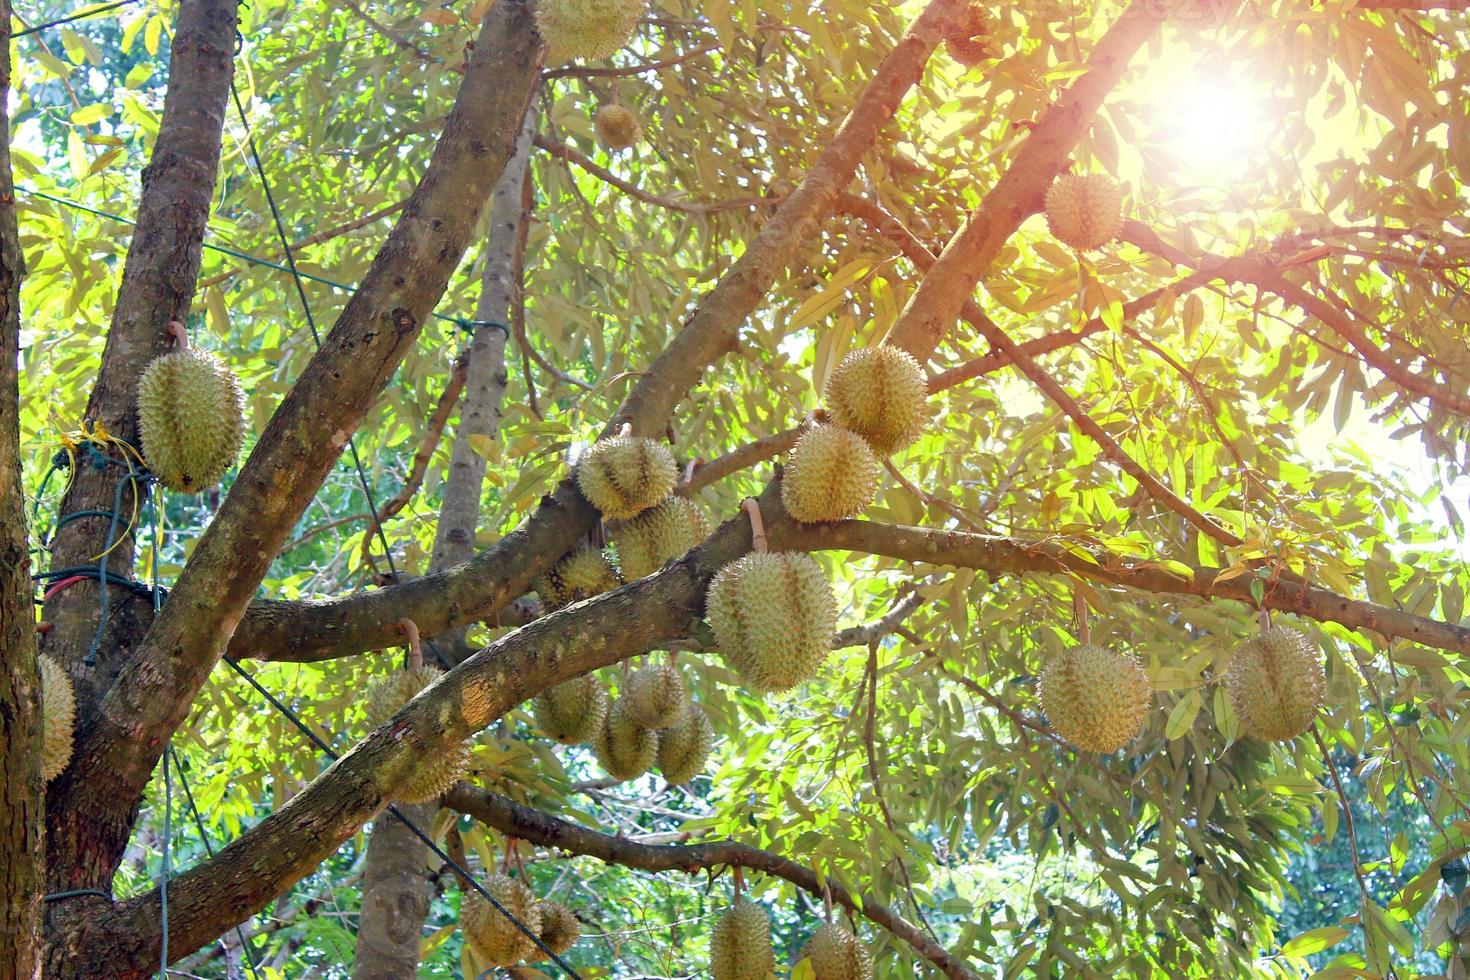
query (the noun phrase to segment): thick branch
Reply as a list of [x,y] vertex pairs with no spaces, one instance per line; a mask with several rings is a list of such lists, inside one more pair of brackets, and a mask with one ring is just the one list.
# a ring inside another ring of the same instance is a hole
[[[720,868],[749,868],[783,879],[820,898],[824,892],[814,871],[778,854],[731,841],[683,845],[656,845],[639,843],[594,831],[461,782],[446,796],[445,804],[498,830],[534,844],[596,858],[604,862],[654,872],[679,870],[689,874]],[[870,898],[853,895],[828,878],[827,884],[834,902],[863,915],[913,947],[916,952],[951,978],[978,978],[976,974],[903,917]]]

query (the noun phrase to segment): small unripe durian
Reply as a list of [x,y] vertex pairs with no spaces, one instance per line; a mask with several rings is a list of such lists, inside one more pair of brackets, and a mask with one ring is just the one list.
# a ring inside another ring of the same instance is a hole
[[722,568],[713,579],[706,599],[708,619],[718,648],[751,689],[762,692],[786,690],[810,678],[827,658],[837,618],[837,605],[828,581],[818,564],[805,553],[750,553]]
[[623,695],[623,701],[629,716],[634,722],[647,729],[657,731],[669,728],[682,719],[690,707],[690,700],[682,675],[675,667],[665,664],[645,666],[628,676]]
[[1054,730],[1079,750],[1110,754],[1121,748],[1134,738],[1141,729],[1152,700],[1151,687],[1146,673],[1136,659],[1131,656],[1089,644],[1084,644],[1063,651],[1047,663],[1040,676],[1040,691],[1042,707]]
[[584,675],[540,693],[533,701],[533,710],[536,723],[547,736],[563,744],[577,744],[587,742],[594,738],[603,725],[608,708],[608,696],[593,675]]
[[983,61],[997,56],[987,40],[990,30],[984,4],[972,0],[952,18],[945,30],[944,39],[949,53],[957,62],[968,67],[974,67]]
[[174,351],[155,358],[144,371],[138,387],[138,413],[143,452],[149,468],[163,486],[182,493],[200,493],[216,485],[236,459],[244,437],[244,398],[237,378],[218,358],[207,352],[191,348]]
[[608,519],[631,519],[641,512],[662,502],[669,496],[677,479],[677,466],[668,448],[653,439],[627,436],[616,436],[598,441],[578,462],[576,476],[579,488],[588,501]]
[[872,980],[874,973],[871,955],[867,949],[854,935],[838,924],[828,922],[819,926],[802,951],[802,957],[810,961],[816,980]]
[[609,776],[624,782],[634,779],[648,771],[654,765],[658,744],[656,733],[637,724],[628,714],[624,700],[620,699],[609,709],[604,725],[594,742],[593,747],[599,761]]
[[[538,947],[512,920],[489,903],[477,891],[467,890],[461,903],[460,924],[466,940],[477,955],[488,964],[506,966],[542,958]],[[508,911],[538,935],[542,927],[542,903],[523,882],[498,873],[485,882],[485,889]]]
[[[428,665],[422,665],[401,671],[397,671],[368,688],[365,701],[365,712],[369,729],[377,728],[386,722],[415,696],[443,675],[443,671]],[[419,803],[437,799],[462,777],[468,766],[470,751],[468,743],[461,742],[451,747],[440,757],[420,760],[416,773],[393,795],[396,802]]]
[[712,980],[764,980],[775,971],[775,960],[771,942],[769,918],[762,906],[742,899],[726,911],[716,923],[710,940],[711,972]]
[[622,105],[611,103],[600,107],[594,115],[594,128],[597,135],[606,148],[613,150],[621,150],[629,148],[636,144],[641,137],[641,127],[634,113]]
[[43,780],[48,783],[66,768],[73,753],[73,733],[75,718],[75,698],[71,679],[63,668],[49,656],[41,655],[38,659],[42,715],[42,754],[41,763]]
[[1325,699],[1325,675],[1320,657],[1308,637],[1296,630],[1283,627],[1273,627],[1246,641],[1235,652],[1224,678],[1227,693],[1243,731],[1253,738],[1265,741],[1287,741],[1307,731]]
[[714,730],[703,710],[692,703],[680,721],[660,734],[657,758],[659,770],[670,785],[685,785],[703,770],[713,746]]
[[913,356],[895,346],[883,346],[854,351],[844,357],[827,381],[824,394],[834,421],[840,426],[863,437],[877,454],[888,455],[908,447],[920,436],[927,421],[927,386],[921,366]]
[[622,584],[614,564],[606,552],[588,545],[583,545],[557,562],[545,575],[533,584],[547,611],[618,588]]
[[631,39],[646,8],[646,0],[539,0],[535,12],[538,32],[546,43],[547,49],[545,60],[547,66],[559,65],[572,60],[602,60],[614,53]]
[[710,532],[709,522],[696,505],[685,497],[671,496],[657,506],[643,512],[614,534],[624,579],[633,581],[650,575],[668,561],[683,555],[706,538]]
[[[542,919],[539,935],[541,942],[557,956],[563,956],[574,946],[580,934],[580,924],[571,910],[560,903],[543,899],[539,904]],[[538,950],[537,957],[541,959],[542,955]]]
[[1059,176],[1046,195],[1045,209],[1049,227],[1055,238],[1080,251],[1100,248],[1118,237],[1123,227],[1121,187],[1105,173],[1083,175],[1067,174]]
[[781,483],[782,502],[790,515],[797,521],[811,523],[843,520],[855,516],[872,500],[879,480],[879,463],[872,450],[861,436],[835,425],[815,424],[801,435],[792,450]]

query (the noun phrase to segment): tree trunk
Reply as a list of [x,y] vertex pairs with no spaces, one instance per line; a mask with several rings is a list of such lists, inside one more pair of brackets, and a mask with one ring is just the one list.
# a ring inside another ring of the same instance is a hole
[[[507,324],[513,288],[514,253],[522,219],[522,187],[525,180],[535,113],[528,111],[515,152],[492,193],[481,290],[468,355],[468,373],[430,565],[431,573],[468,559],[472,554],[487,460],[473,448],[474,437],[494,438],[498,434],[507,379],[504,361],[506,330],[489,327],[489,323]],[[422,929],[430,907],[429,849],[399,820],[385,813],[374,822],[364,866],[364,889],[353,980],[397,980],[417,975]],[[436,802],[398,807],[406,818],[422,829],[429,829],[438,810]],[[463,643],[463,628],[436,638],[456,662]]]
[[[7,104],[0,98],[0,980],[33,980],[40,975],[40,938],[44,865],[42,861],[43,791],[40,768],[41,722],[32,589],[20,465],[18,359],[19,351],[19,286],[24,267],[19,241],[10,161]],[[11,4],[0,0],[0,94],[9,93]]]

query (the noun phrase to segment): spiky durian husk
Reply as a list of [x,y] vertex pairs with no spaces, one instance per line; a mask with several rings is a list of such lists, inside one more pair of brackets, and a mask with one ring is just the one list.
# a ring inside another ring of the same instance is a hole
[[1047,663],[1040,676],[1040,691],[1043,710],[1055,731],[1074,746],[1085,751],[1111,753],[1121,748],[1134,738],[1141,729],[1152,701],[1151,687],[1146,673],[1136,659],[1131,656],[1089,644],[1084,644],[1063,651]]
[[635,114],[625,107],[617,104],[607,104],[600,107],[594,115],[594,130],[604,146],[611,150],[621,150],[629,148],[636,144],[642,136],[641,126]]
[[669,728],[681,720],[690,707],[690,700],[682,675],[675,667],[665,664],[644,666],[628,676],[623,695],[623,700],[630,718],[644,728],[655,731]]
[[75,698],[71,679],[64,669],[49,656],[41,655],[38,660],[42,708],[42,756],[41,760],[43,780],[49,782],[66,768],[73,752],[73,733],[75,718]]
[[677,479],[677,466],[668,448],[653,439],[627,436],[616,436],[599,441],[577,462],[576,475],[579,488],[588,501],[608,519],[631,519],[641,512],[662,502],[669,496]]
[[775,960],[771,942],[769,920],[763,906],[742,899],[726,911],[716,923],[710,940],[711,972],[712,980],[764,980],[775,971]]
[[885,345],[851,352],[844,357],[827,381],[824,394],[834,420],[840,426],[863,437],[876,453],[887,455],[908,447],[920,436],[927,421],[927,386],[921,366],[913,356],[896,347]]
[[871,955],[867,949],[854,935],[838,924],[828,922],[819,926],[804,948],[801,955],[810,961],[816,980],[872,980],[874,973]]
[[877,487],[880,468],[873,451],[862,437],[839,426],[815,424],[800,436],[792,450],[781,483],[782,503],[796,521],[811,523],[843,520],[855,516],[871,501]]
[[786,690],[810,678],[826,659],[838,616],[834,595],[819,565],[805,553],[750,553],[725,566],[713,579],[707,596],[707,614],[717,647],[750,688],[761,692]]
[[646,0],[539,0],[535,12],[538,32],[546,43],[547,49],[545,64],[552,67],[573,60],[599,60],[607,58],[630,40],[646,9]]
[[944,37],[948,51],[955,60],[966,67],[974,67],[986,59],[996,56],[986,39],[990,32],[985,4],[972,0],[954,16],[946,27]]
[[168,353],[155,358],[144,371],[138,387],[138,413],[143,452],[149,469],[165,487],[182,493],[200,493],[216,485],[237,457],[244,435],[244,397],[236,377],[218,358],[207,352],[191,348]]
[[710,532],[709,521],[694,503],[682,496],[671,496],[663,502],[639,515],[621,527],[614,535],[624,579],[631,581],[650,575],[668,561],[683,555],[706,538]]
[[1066,244],[1080,251],[1100,248],[1118,237],[1123,227],[1121,187],[1106,174],[1097,173],[1084,175],[1068,174],[1059,176],[1046,195],[1045,208],[1048,224],[1053,235]]
[[[477,891],[467,890],[461,903],[460,924],[466,940],[474,951],[488,964],[508,966],[528,960],[540,960],[541,954],[533,940],[505,915],[491,905]],[[498,873],[485,882],[485,889],[508,911],[538,935],[543,927],[542,904],[534,893],[519,880]]]
[[608,708],[608,696],[593,675],[585,675],[561,684],[537,696],[532,703],[536,723],[547,736],[563,744],[576,744],[586,742],[594,738],[603,725]]
[[1224,678],[1227,693],[1243,731],[1251,737],[1266,741],[1285,741],[1295,738],[1310,727],[1325,698],[1325,675],[1322,662],[1310,639],[1298,630],[1283,627],[1273,627],[1246,641],[1235,652]]
[[[443,672],[428,664],[397,671],[372,685],[367,691],[364,708],[369,728],[377,728],[387,721],[416,695],[440,677]],[[419,803],[437,799],[462,777],[468,766],[470,751],[468,743],[461,742],[450,748],[440,757],[421,760],[414,774],[394,795],[396,802]]]
[[563,956],[574,946],[580,934],[580,924],[571,909],[557,902],[544,900],[539,903],[541,915],[540,939],[556,956]]
[[714,730],[703,710],[699,706],[691,704],[681,720],[675,725],[660,733],[657,758],[658,768],[670,785],[685,785],[703,770],[714,743]]
[[547,573],[533,584],[545,607],[550,610],[618,588],[622,584],[615,566],[607,553],[589,545],[583,545],[558,561]]
[[658,740],[656,733],[637,724],[628,714],[624,700],[619,699],[609,710],[602,728],[595,739],[593,747],[599,761],[608,775],[620,781],[632,780],[646,772],[653,766],[657,754]]

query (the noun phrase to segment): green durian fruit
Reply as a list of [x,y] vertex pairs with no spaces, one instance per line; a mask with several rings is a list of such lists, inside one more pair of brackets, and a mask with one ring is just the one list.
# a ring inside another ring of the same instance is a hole
[[844,520],[857,515],[873,498],[879,481],[880,465],[868,443],[859,435],[834,425],[813,424],[799,437],[791,452],[781,482],[782,502],[789,514],[800,523],[814,523]]
[[563,956],[575,945],[580,934],[580,924],[571,910],[560,903],[543,899],[540,903],[541,923],[539,936],[543,944],[557,956]]
[[1045,196],[1045,211],[1050,231],[1059,240],[1079,251],[1101,248],[1118,237],[1124,225],[1122,210],[1122,187],[1105,173],[1084,174],[1063,174],[1057,178]]
[[658,739],[656,733],[637,724],[629,715],[624,701],[620,698],[609,710],[603,727],[594,742],[594,751],[605,771],[613,778],[624,782],[634,779],[648,771],[654,763],[658,746]]
[[834,421],[840,426],[864,438],[877,454],[888,455],[908,447],[920,436],[927,422],[927,385],[922,368],[914,357],[896,346],[882,346],[853,351],[844,357],[827,381],[824,394]]
[[608,708],[608,696],[595,677],[589,674],[565,682],[541,693],[533,700],[533,712],[538,727],[549,737],[563,744],[577,744],[590,741],[602,728]]
[[682,556],[705,539],[710,533],[709,522],[695,504],[683,497],[671,496],[660,504],[644,512],[618,529],[614,537],[624,578],[630,582],[647,576],[658,570],[665,562]]
[[655,731],[666,729],[677,723],[686,713],[690,705],[690,700],[682,675],[671,664],[648,665],[632,673],[627,679],[623,693],[623,701],[630,718],[644,728]]
[[75,698],[71,679],[64,669],[51,657],[42,654],[38,659],[42,709],[42,779],[48,783],[65,769],[71,758],[73,750],[73,734],[75,719]]
[[607,104],[600,107],[593,116],[594,129],[598,137],[605,147],[615,151],[630,148],[638,142],[642,132],[640,123],[634,113],[622,105],[614,104]]
[[838,924],[828,922],[819,926],[803,949],[801,956],[810,962],[817,980],[873,980],[874,972],[872,958],[868,950],[854,935]]
[[589,61],[605,59],[628,43],[633,36],[647,6],[647,0],[539,0],[535,11],[537,30],[546,44],[545,65],[556,66],[572,60]]
[[578,487],[587,500],[608,519],[631,519],[641,512],[662,502],[669,496],[677,480],[677,468],[672,455],[666,446],[652,439],[627,436],[616,436],[598,441],[578,462],[576,472]]
[[1066,650],[1050,659],[1040,675],[1040,694],[1043,709],[1054,730],[1079,750],[1110,754],[1123,747],[1140,732],[1152,702],[1152,691],[1147,674],[1134,657],[1089,644],[1084,644]]
[[[509,966],[525,961],[535,961],[544,957],[533,940],[508,917],[489,903],[475,890],[466,890],[461,904],[460,925],[466,941],[477,955],[489,965]],[[485,889],[508,911],[529,929],[538,934],[543,927],[542,903],[523,882],[498,873],[485,882]]]
[[742,899],[726,911],[716,923],[710,940],[711,972],[712,980],[765,980],[775,972],[775,960],[771,940],[769,919],[762,906]]
[[[384,724],[416,695],[443,675],[442,671],[428,664],[401,671],[397,671],[371,685],[366,694],[365,711],[369,730]],[[441,757],[421,760],[413,777],[393,795],[396,802],[419,803],[436,800],[463,776],[468,766],[470,751],[469,743],[461,742],[445,751]]]
[[558,561],[544,576],[536,581],[533,586],[548,611],[618,588],[622,584],[614,564],[606,552],[588,545],[583,545]]
[[1288,741],[1308,730],[1325,699],[1325,674],[1321,658],[1313,643],[1300,631],[1284,627],[1273,627],[1246,641],[1235,651],[1224,678],[1227,695],[1244,732],[1252,738],[1265,741]]
[[144,371],[138,387],[138,412],[143,453],[149,469],[163,486],[182,493],[200,493],[215,486],[236,459],[244,438],[244,397],[237,379],[219,359],[207,352],[191,348],[174,351],[155,358]]
[[670,785],[685,785],[703,770],[714,743],[714,730],[705,713],[698,705],[691,704],[681,720],[675,725],[660,733],[657,758],[658,768]]
[[708,618],[717,648],[750,688],[761,692],[784,691],[810,678],[827,658],[837,619],[837,602],[820,566],[805,553],[749,553],[722,568],[712,581],[706,600]]

